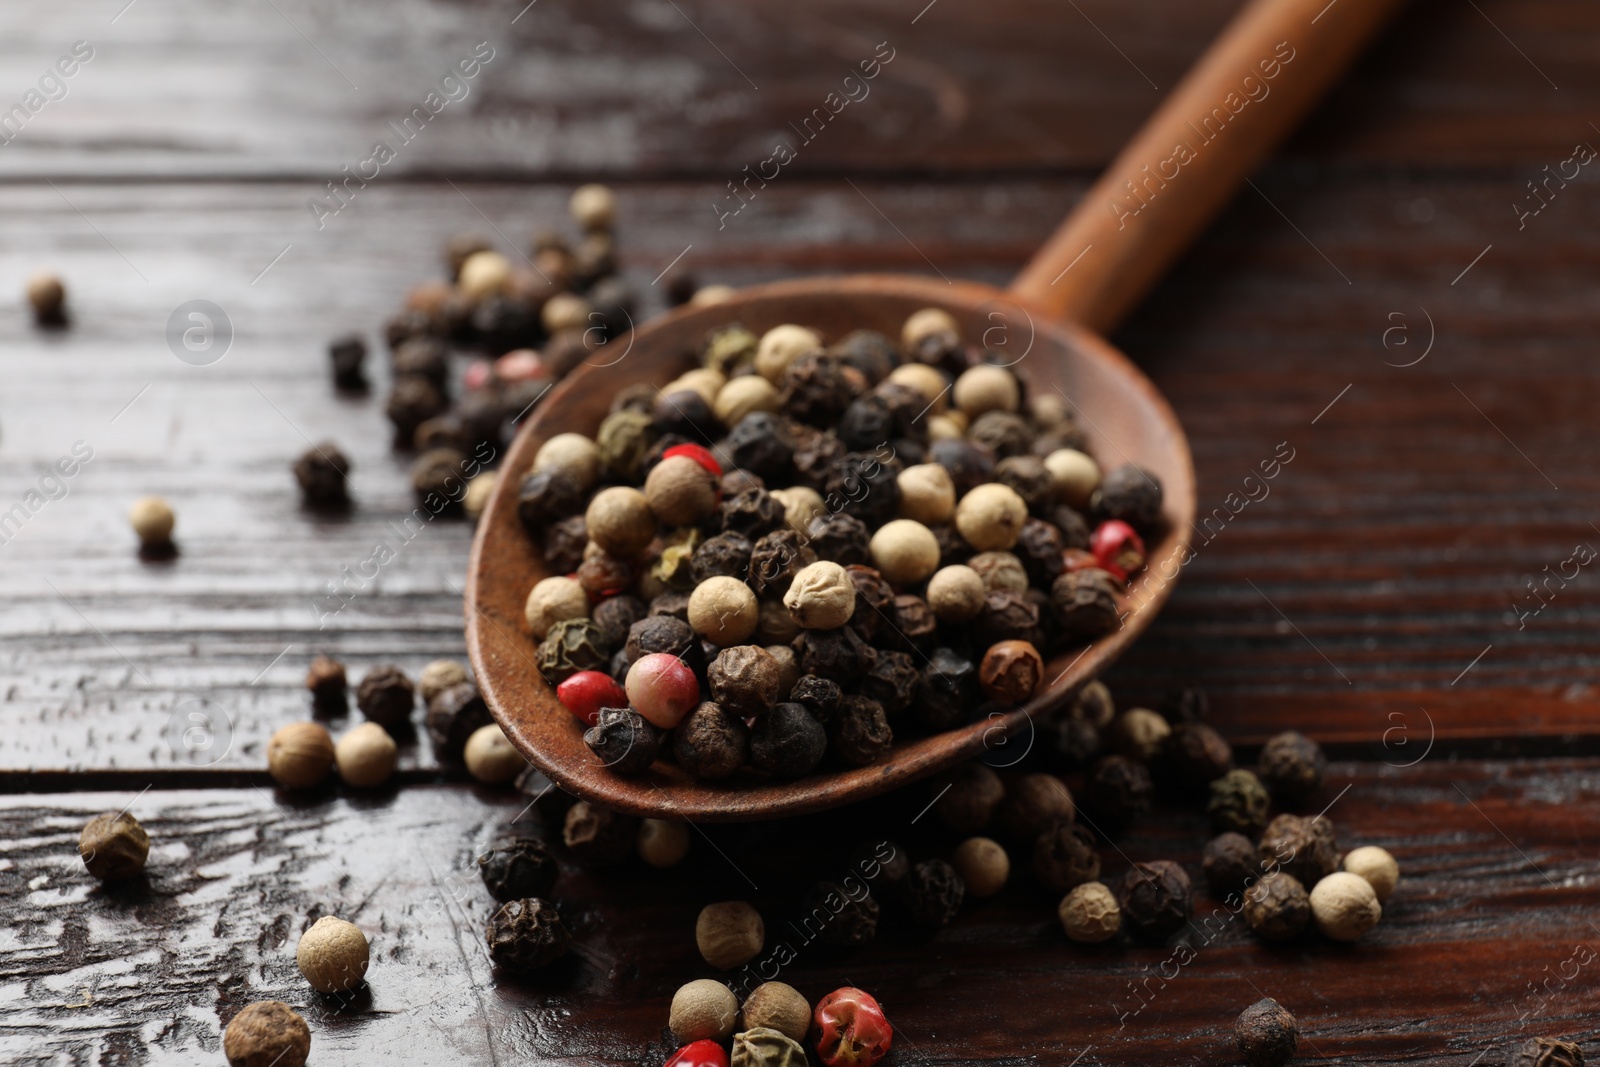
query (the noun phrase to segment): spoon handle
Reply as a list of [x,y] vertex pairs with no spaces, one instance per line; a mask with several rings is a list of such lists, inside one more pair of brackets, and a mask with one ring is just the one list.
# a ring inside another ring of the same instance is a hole
[[1105,334],[1116,326],[1340,75],[1403,0],[1249,0],[1014,281],[1010,293],[1035,308]]

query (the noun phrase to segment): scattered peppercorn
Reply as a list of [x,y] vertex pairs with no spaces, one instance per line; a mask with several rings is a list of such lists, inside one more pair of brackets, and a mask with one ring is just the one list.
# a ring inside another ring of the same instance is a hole
[[759,911],[744,901],[731,901],[707,905],[698,915],[695,931],[696,942],[701,955],[711,966],[724,971],[740,967],[760,953],[765,940],[765,927]]
[[1260,877],[1261,869],[1256,845],[1238,832],[1225,832],[1208,841],[1202,853],[1202,866],[1213,895],[1226,899],[1238,894]]
[[1058,918],[1067,937],[1073,941],[1083,943],[1101,943],[1116,937],[1121,927],[1121,911],[1115,896],[1108,887],[1097,881],[1088,881],[1075,887],[1063,897],[1058,906]]
[[393,734],[403,733],[408,727],[415,704],[415,691],[410,680],[397,665],[380,665],[371,668],[363,678],[357,689],[357,706],[365,716]]
[[268,769],[274,780],[285,789],[307,789],[325,780],[334,763],[335,748],[327,729],[316,723],[299,722],[286,725],[274,733],[267,746]]
[[342,451],[329,441],[308,449],[294,462],[293,471],[305,503],[311,508],[331,508],[347,502],[347,475],[352,465]]
[[526,760],[511,743],[498,725],[491,723],[474,731],[468,738],[463,750],[463,762],[474,779],[489,785],[502,785],[513,781],[527,766]]
[[1006,835],[1019,842],[1031,842],[1040,834],[1054,827],[1074,822],[1076,815],[1075,803],[1064,782],[1051,774],[1031,772],[1007,784],[1004,797],[998,808],[999,822]]
[[1161,761],[1168,772],[1179,785],[1189,789],[1204,789],[1212,781],[1225,775],[1232,767],[1232,748],[1219,732],[1204,724],[1196,722],[1181,722],[1171,728],[1163,743]]
[[807,1058],[803,1047],[793,1039],[775,1029],[758,1027],[735,1034],[732,1041],[731,1067],[807,1067]]
[[438,691],[428,700],[424,726],[433,744],[436,755],[444,759],[460,761],[463,757],[464,748],[471,735],[491,722],[491,715],[475,683],[466,680]]
[[1172,728],[1160,714],[1145,708],[1133,708],[1122,713],[1112,720],[1107,732],[1107,737],[1113,749],[1123,755],[1149,765],[1155,762],[1167,744]]
[[1087,827],[1074,823],[1061,823],[1041,832],[1034,841],[1032,855],[1032,869],[1039,882],[1054,893],[1065,893],[1080,885],[1097,880],[1101,872],[1101,861],[1096,851],[1094,834]]
[[637,820],[584,801],[578,801],[565,813],[563,829],[563,844],[579,859],[597,866],[606,866],[620,863],[633,854],[638,824]]
[[1297,805],[1307,802],[1320,787],[1326,770],[1326,760],[1320,746],[1310,738],[1296,731],[1286,731],[1273,737],[1264,745],[1258,761],[1257,773],[1272,795],[1285,805]]
[[1210,783],[1207,810],[1215,828],[1221,831],[1233,831],[1249,835],[1259,833],[1266,824],[1270,799],[1264,787],[1254,773],[1243,769],[1235,769]]
[[314,706],[319,710],[326,711],[344,707],[347,693],[347,680],[344,665],[338,661],[324,655],[318,655],[312,661],[306,677],[306,687],[311,692]]
[[175,524],[175,515],[170,505],[163,498],[151,496],[138,499],[131,507],[128,516],[130,524],[139,540],[142,552],[153,555],[162,555],[170,553],[172,542],[172,534]]
[[1259,843],[1259,855],[1263,869],[1281,869],[1294,876],[1305,885],[1313,885],[1338,868],[1338,854],[1334,825],[1324,817],[1307,818],[1290,814],[1280,814],[1266,826]]
[[747,1030],[762,1028],[775,1030],[796,1041],[804,1039],[811,1026],[812,1007],[795,988],[782,982],[768,981],[757,987],[749,994],[741,1008],[741,1026]]
[[42,271],[29,276],[26,285],[26,294],[36,325],[48,328],[57,328],[65,325],[67,320],[65,305],[65,287],[59,276],[51,272]]
[[303,1018],[282,1001],[259,1001],[247,1005],[228,1024],[223,1037],[223,1050],[230,1067],[304,1067],[310,1051],[310,1031]]
[[1385,903],[1399,881],[1400,874],[1397,862],[1389,852],[1377,846],[1364,846],[1352,850],[1343,859],[1343,870],[1359,875],[1371,884],[1380,903]]
[[899,885],[899,890],[907,912],[916,923],[932,927],[941,927],[948,924],[959,910],[966,892],[964,883],[954,867],[942,860],[934,859],[915,864]]
[[99,815],[89,821],[81,831],[78,844],[79,853],[89,874],[103,882],[123,880],[136,876],[143,870],[149,853],[149,836],[137,819],[127,811]]
[[1310,893],[1310,907],[1318,929],[1329,938],[1340,941],[1354,941],[1377,924],[1382,915],[1382,907],[1371,884],[1365,878],[1349,872],[1339,871],[1328,875],[1316,883]]
[[302,933],[296,951],[296,961],[298,968],[312,988],[321,993],[338,993],[354,989],[363,982],[370,960],[369,944],[363,932],[351,922],[332,916],[323,916]]
[[1520,1046],[1510,1061],[1510,1067],[1584,1067],[1585,1060],[1580,1047],[1577,1043],[1553,1038],[1537,1037],[1528,1040]]
[[551,891],[559,875],[557,863],[547,848],[538,840],[526,837],[509,837],[497,841],[476,860],[485,886],[494,899],[501,902],[532,897],[543,897]]
[[334,746],[335,761],[340,777],[346,785],[356,788],[373,788],[386,782],[394,772],[398,751],[395,741],[379,723],[369,721],[353,727]]
[[[849,948],[859,947],[872,941],[876,934],[880,913],[879,904],[870,892],[852,891],[840,883],[824,881],[814,884],[807,893],[804,904],[807,916],[821,918],[819,938],[829,944]],[[895,882],[887,866],[879,866],[879,877],[886,886]],[[903,855],[897,852],[891,863],[906,865]]]
[[538,898],[511,900],[503,904],[488,921],[485,932],[490,954],[495,965],[513,973],[528,973],[544,968],[564,956],[570,949],[570,935],[553,904]]
[[1158,860],[1133,865],[1124,875],[1118,887],[1118,904],[1131,930],[1148,939],[1157,941],[1164,940],[1188,923],[1193,911],[1191,884],[1186,872],[1172,861]]
[[1282,871],[1271,871],[1245,891],[1243,912],[1248,923],[1257,935],[1269,941],[1284,941],[1299,935],[1309,925],[1311,918],[1310,900],[1302,884],[1294,877]]
[[1295,1017],[1272,998],[1264,998],[1244,1010],[1235,1023],[1235,1036],[1239,1051],[1247,1067],[1282,1067],[1294,1057],[1298,1042],[1298,1029]]
[[1087,787],[1087,799],[1096,819],[1104,823],[1108,829],[1125,829],[1149,810],[1154,790],[1151,774],[1143,764],[1119,755],[1108,755],[1098,760],[1092,769]]

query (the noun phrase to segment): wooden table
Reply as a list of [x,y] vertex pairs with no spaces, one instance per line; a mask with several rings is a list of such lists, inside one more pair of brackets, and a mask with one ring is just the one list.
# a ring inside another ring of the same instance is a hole
[[[380,397],[339,399],[326,384],[325,343],[340,331],[376,331],[407,285],[437,272],[442,239],[463,229],[499,233],[509,247],[562,218],[572,184],[600,177],[618,186],[627,277],[659,308],[658,274],[674,261],[717,283],[874,268],[1004,281],[1233,11],[1233,0],[758,4],[691,0],[208,4],[193,0],[69,0],[0,14],[7,107],[81,40],[94,52],[0,151],[7,215],[0,292],[47,264],[69,280],[72,329],[41,335],[14,298],[0,305],[0,511],[11,508],[80,440],[94,457],[0,547],[5,725],[0,734],[0,1062],[49,1065],[219,1063],[221,1023],[252,999],[287,999],[312,1021],[315,1063],[659,1064],[671,991],[704,973],[690,931],[702,903],[748,896],[780,937],[805,882],[840,865],[837,841],[883,833],[927,855],[943,843],[918,816],[926,792],[802,825],[707,829],[686,865],[663,875],[566,870],[557,893],[581,944],[575,964],[539,984],[495,981],[480,934],[489,907],[471,858],[506,823],[539,824],[525,797],[476,787],[414,746],[391,792],[284,798],[263,772],[265,739],[309,713],[301,677],[316,651],[366,667],[460,655],[466,524],[434,522],[346,609],[320,629],[312,601],[410,506],[404,460],[389,453]],[[897,1026],[896,1064],[1229,1063],[1236,1012],[1270,994],[1298,1013],[1306,1062],[1496,1064],[1534,1033],[1592,1039],[1600,878],[1594,575],[1565,561],[1600,538],[1596,375],[1600,204],[1591,172],[1529,192],[1583,145],[1600,143],[1600,10],[1582,0],[1417,2],[1286,151],[1260,174],[1117,339],[1167,393],[1192,437],[1208,524],[1167,613],[1110,679],[1124,704],[1200,683],[1240,753],[1289,724],[1323,739],[1335,759],[1324,794],[1344,841],[1389,847],[1406,873],[1380,927],[1359,945],[1262,946],[1235,921],[1190,932],[1194,960],[1174,968],[1171,948],[1069,946],[1048,897],[1023,880],[934,936],[888,923],[876,946],[849,956],[806,949],[783,976],[813,998],[847,980],[878,992]],[[369,994],[338,1011],[314,1001],[291,960],[297,931],[324,912],[357,920],[374,942]],[[895,49],[884,74],[721,229],[712,204],[881,42]],[[306,203],[370,152],[479,41],[494,49],[479,75],[321,229]],[[110,892],[87,878],[73,845],[87,816],[129,805],[154,836],[148,881]],[[357,509],[339,521],[300,512],[287,464],[309,441],[330,437],[352,454]],[[197,297],[224,307],[236,336],[221,361],[195,367],[174,359],[164,336],[172,309]],[[1105,852],[1108,873],[1134,858],[1176,857],[1197,873],[1203,818],[1172,808]],[[122,515],[147,492],[175,502],[182,556],[166,565],[139,561]],[[1270,494],[1223,521],[1260,460],[1293,449]],[[182,736],[198,720],[215,724],[194,752]]]

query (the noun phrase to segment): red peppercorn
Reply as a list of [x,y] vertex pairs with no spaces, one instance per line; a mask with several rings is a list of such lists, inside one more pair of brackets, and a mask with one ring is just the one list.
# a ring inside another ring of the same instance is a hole
[[663,454],[663,459],[679,456],[684,456],[692,459],[706,469],[715,477],[720,479],[723,473],[721,466],[709,450],[697,444],[680,444],[666,449]]
[[863,990],[846,986],[826,995],[818,1003],[814,1012],[814,1021],[819,1031],[816,1050],[824,1067],[871,1067],[889,1052],[892,1039],[892,1029],[876,999]]
[[495,360],[494,365],[495,376],[505,382],[536,380],[547,376],[542,360],[538,353],[530,349],[519,349],[507,353]]
[[729,1067],[729,1058],[727,1052],[714,1040],[705,1039],[693,1042],[677,1050],[665,1063],[663,1067]]
[[630,704],[640,715],[661,729],[673,729],[700,701],[699,683],[692,669],[676,656],[668,653],[652,653],[642,657],[630,667],[626,677],[625,689]]
[[556,691],[558,699],[573,715],[588,726],[596,726],[600,711],[605,708],[623,708],[628,706],[628,698],[624,688],[608,675],[596,670],[585,670],[578,672],[559,684]]
[[466,369],[463,376],[463,386],[468,391],[475,391],[488,385],[493,377],[493,365],[487,360],[479,359],[471,362]]
[[1145,547],[1142,538],[1128,523],[1113,518],[1103,523],[1092,532],[1090,548],[1099,565],[1120,580],[1126,580],[1128,575],[1141,569],[1145,563]]

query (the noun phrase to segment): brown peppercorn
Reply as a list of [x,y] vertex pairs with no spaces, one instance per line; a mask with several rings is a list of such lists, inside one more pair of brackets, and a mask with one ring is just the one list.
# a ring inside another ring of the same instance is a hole
[[910,707],[915,697],[921,674],[910,654],[902,652],[879,650],[874,663],[860,680],[858,688],[861,695],[877,701],[888,715],[895,715]]
[[1026,591],[997,590],[986,593],[984,609],[971,624],[971,636],[975,647],[982,648],[1008,641],[1023,641],[1037,646],[1042,643],[1042,632],[1040,626],[1040,609],[1029,597]]
[[1030,513],[1037,515],[1046,515],[1056,502],[1057,491],[1055,482],[1041,457],[1031,454],[1011,455],[999,461],[995,469],[995,480],[999,483],[1008,486],[1022,498]]
[[1068,770],[1086,769],[1101,753],[1102,742],[1099,731],[1090,723],[1069,717],[1055,724],[1055,752]]
[[67,321],[64,284],[59,276],[49,271],[41,271],[31,275],[27,280],[25,291],[36,325],[43,327],[62,327]]
[[1263,747],[1258,762],[1257,773],[1266,787],[1279,802],[1286,805],[1302,804],[1309,800],[1321,786],[1326,769],[1326,760],[1320,746],[1310,738],[1296,731],[1287,731],[1271,737]]
[[1116,596],[1117,590],[1110,575],[1096,568],[1065,572],[1055,580],[1051,588],[1051,600],[1057,627],[1063,638],[1073,641],[1092,640],[1120,628],[1121,618]]
[[1161,483],[1155,475],[1129,463],[1106,474],[1093,495],[1090,506],[1093,511],[1107,519],[1119,519],[1128,523],[1143,533],[1153,530],[1160,523],[1163,495]]
[[737,532],[725,532],[702,541],[695,551],[692,563],[692,575],[696,584],[714,577],[731,577],[744,580],[749,572],[753,544],[749,539]]
[[1273,999],[1265,998],[1245,1009],[1235,1023],[1235,1038],[1246,1067],[1282,1067],[1294,1057],[1298,1042],[1298,1029],[1294,1016]]
[[971,837],[960,843],[951,855],[951,863],[963,882],[967,894],[975,898],[986,898],[994,895],[1002,889],[1009,877],[1011,868],[1009,856],[999,843],[987,837]]
[[466,481],[462,474],[467,462],[463,453],[452,447],[430,447],[415,460],[410,471],[411,483],[417,502],[434,514],[454,514],[460,511],[460,502],[465,492]]
[[1102,681],[1094,680],[1083,686],[1076,695],[1070,712],[1071,716],[1087,722],[1102,730],[1109,726],[1116,714],[1114,700],[1108,687]]
[[1324,817],[1307,818],[1291,814],[1280,814],[1266,826],[1259,843],[1259,857],[1264,870],[1280,869],[1296,877],[1303,885],[1314,886],[1323,878],[1338,869],[1339,861],[1335,830],[1331,821]]
[[588,541],[585,518],[580,513],[554,523],[540,533],[541,552],[547,566],[554,574],[570,574],[581,564]]
[[765,930],[761,915],[754,907],[744,901],[731,901],[706,905],[697,916],[695,932],[697,947],[707,963],[720,970],[731,970],[748,962],[759,954],[764,944]]
[[630,559],[642,553],[656,534],[656,521],[645,495],[635,488],[614,486],[602,490],[591,499],[585,512],[586,525],[590,539],[613,556]]
[[749,586],[758,597],[784,598],[798,572],[817,562],[816,554],[795,531],[786,527],[761,536],[753,545],[750,563],[746,578]]
[[819,558],[833,561],[844,566],[867,564],[869,557],[870,531],[860,519],[842,512],[831,512],[813,517],[808,525],[809,543]]
[[352,464],[343,452],[331,442],[325,442],[307,450],[294,463],[293,472],[301,491],[304,503],[310,508],[333,508],[348,501],[346,479]]
[[788,699],[801,705],[820,723],[827,725],[835,715],[842,691],[838,683],[815,675],[807,674],[801,676],[791,688]]
[[1537,1036],[1528,1040],[1520,1046],[1510,1061],[1510,1067],[1584,1067],[1585,1060],[1579,1045],[1574,1042]]
[[717,510],[718,502],[718,480],[707,468],[688,456],[672,456],[664,459],[650,470],[644,485],[644,496],[657,521],[668,527],[695,525]]
[[149,836],[135,817],[125,811],[118,813],[105,813],[90,820],[81,831],[78,846],[80,855],[89,874],[102,881],[117,881],[138,875],[144,868],[149,852]]
[[1014,413],[999,411],[990,411],[974,419],[968,431],[969,440],[978,446],[987,448],[996,456],[1002,458],[1030,453],[1036,434],[1025,418]]
[[946,826],[958,835],[970,836],[988,827],[1006,796],[1006,787],[997,773],[981,761],[968,761],[940,781],[936,779],[934,809]]
[[[585,614],[589,612],[588,603],[619,594],[634,585],[638,574],[633,564],[615,557],[603,551],[597,551],[586,558],[576,570],[576,579],[585,596]],[[663,553],[663,562],[671,549],[670,545]]]
[[1181,722],[1173,727],[1163,743],[1161,763],[1173,780],[1183,788],[1202,789],[1232,769],[1232,748],[1217,731],[1200,722]]
[[802,673],[816,675],[837,682],[842,686],[853,685],[871,666],[876,658],[876,651],[865,642],[851,626],[835,630],[804,630],[795,641]]
[[1256,845],[1238,832],[1226,832],[1215,837],[1206,844],[1202,854],[1202,866],[1209,886],[1215,896],[1227,899],[1239,893],[1261,876],[1261,870]]
[[801,994],[791,986],[781,982],[765,982],[751,992],[741,1007],[741,1026],[747,1031],[760,1028],[775,1030],[796,1041],[804,1040],[811,1024],[811,1006]]
[[1023,704],[1032,697],[1044,679],[1044,666],[1042,658],[1031,642],[1018,640],[1005,640],[991,646],[985,654],[979,669],[979,679],[985,693],[990,699],[1007,704]]
[[327,729],[318,723],[298,722],[285,725],[273,734],[267,746],[267,760],[269,772],[277,783],[286,790],[306,789],[324,782],[334,763],[334,745]]
[[386,402],[385,412],[394,427],[394,444],[396,448],[409,450],[413,447],[416,430],[424,422],[445,412],[449,403],[434,383],[423,377],[408,376],[397,379]]
[[679,764],[689,773],[700,779],[719,779],[729,777],[742,766],[749,754],[749,731],[739,713],[714,702],[707,701],[700,704],[686,716],[672,733],[673,752]]
[[932,927],[941,927],[948,924],[958,912],[965,896],[965,885],[956,870],[944,860],[934,859],[914,865],[898,887],[904,905],[911,918],[919,924]]
[[602,641],[607,648],[622,648],[626,643],[633,625],[645,617],[648,610],[643,601],[632,595],[623,594],[605,599],[592,609],[591,618],[600,629]]
[[378,665],[368,671],[357,688],[356,702],[359,709],[368,719],[377,723],[392,734],[399,734],[408,729],[416,699],[413,685],[403,671],[396,665]]
[[850,766],[864,766],[877,762],[893,744],[893,733],[881,704],[869,698],[849,695],[840,698],[837,713],[828,728],[831,748],[843,762]]
[[893,588],[875,568],[863,565],[853,565],[844,568],[855,591],[854,607],[849,625],[863,640],[870,643],[876,640],[893,622],[895,592]]
[[615,865],[633,856],[638,820],[583,801],[577,801],[566,813],[563,829],[563,843],[579,860],[599,866]]
[[1233,831],[1249,835],[1259,833],[1266,823],[1270,802],[1269,796],[1257,777],[1249,770],[1235,769],[1210,783],[1207,811],[1217,831]]
[[534,532],[543,531],[558,521],[581,514],[585,506],[584,489],[576,477],[562,469],[552,468],[526,474],[519,486],[517,509],[519,518],[526,529]]
[[564,956],[570,949],[570,936],[553,904],[538,898],[507,901],[491,917],[486,927],[486,937],[490,954],[495,965],[513,973],[529,973],[544,968]]
[[998,809],[1000,827],[1011,840],[1028,843],[1047,830],[1059,825],[1071,823],[1076,819],[1076,805],[1065,783],[1053,775],[1031,772],[1007,783],[1004,798]]
[[1282,871],[1271,871],[1245,891],[1243,912],[1247,921],[1254,932],[1265,940],[1274,941],[1288,940],[1302,933],[1311,921],[1311,907],[1309,897],[1303,885],[1294,877]]
[[278,1001],[261,1001],[248,1004],[228,1024],[223,1037],[223,1050],[230,1067],[304,1067],[310,1051],[310,1031],[304,1020],[285,1003]]
[[559,875],[559,868],[555,859],[541,841],[526,837],[506,837],[497,841],[476,860],[485,887],[495,900],[503,903],[513,900],[546,896],[553,888]]
[[1171,727],[1157,712],[1143,708],[1133,708],[1118,715],[1112,722],[1107,732],[1107,738],[1113,749],[1121,754],[1151,765],[1163,751],[1171,732]]
[[1097,880],[1101,872],[1101,860],[1096,850],[1094,834],[1088,828],[1076,823],[1063,823],[1046,830],[1035,839],[1032,852],[1032,869],[1039,882],[1054,893],[1066,893],[1079,885]]
[[603,708],[598,714],[595,724],[583,733],[584,742],[607,769],[622,776],[637,776],[647,771],[657,757],[662,741],[662,733],[657,727],[631,708]]
[[1160,709],[1169,722],[1200,722],[1205,720],[1209,713],[1209,699],[1204,690],[1197,686],[1188,686],[1167,694],[1163,699]]
[[306,687],[311,692],[314,706],[319,710],[327,711],[344,707],[347,699],[347,680],[344,664],[325,655],[318,655],[312,661],[306,677]]
[[713,701],[742,718],[750,718],[762,714],[778,700],[782,670],[776,659],[762,647],[751,645],[741,645],[721,650],[707,670],[707,679]]
[[799,703],[781,703],[775,705],[757,720],[750,733],[750,763],[757,770],[781,780],[797,779],[813,770],[820,762],[827,748],[827,730]]
[[1189,879],[1182,867],[1171,861],[1158,860],[1145,863],[1137,863],[1125,873],[1118,887],[1118,904],[1131,930],[1150,940],[1164,940],[1185,925],[1192,915],[1192,893]]
[[967,564],[983,581],[986,593],[1000,591],[1025,592],[1029,586],[1029,578],[1020,558],[1010,551],[985,551],[972,556]]
[[[852,889],[836,882],[822,881],[812,886],[805,898],[805,916],[801,923],[809,930],[814,922],[820,928],[819,939],[829,944],[850,948],[859,947],[871,942],[875,936],[880,914],[879,902],[855,879],[851,879]],[[872,879],[863,872],[863,877]]]
[[1149,810],[1154,790],[1153,782],[1148,770],[1143,764],[1119,755],[1108,755],[1098,760],[1092,769],[1087,787],[1087,799],[1096,819],[1111,829],[1126,828]]

